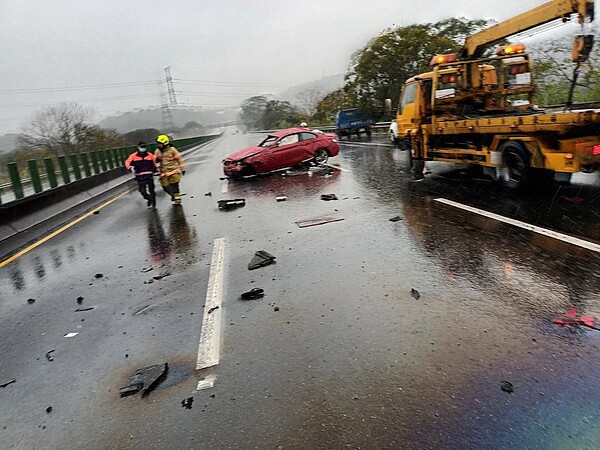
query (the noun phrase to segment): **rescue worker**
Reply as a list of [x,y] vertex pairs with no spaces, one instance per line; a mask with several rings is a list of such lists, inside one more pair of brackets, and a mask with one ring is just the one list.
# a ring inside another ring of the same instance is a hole
[[308,124],[306,122],[302,122],[300,125],[301,128],[308,128]]
[[158,145],[155,155],[157,161],[160,165],[160,183],[164,190],[171,196],[171,200],[176,204],[181,204],[181,195],[179,185],[181,178],[186,172],[186,167],[181,155],[174,146],[170,144],[168,136],[163,134],[158,136],[156,140]]
[[131,154],[127,159],[125,163],[126,169],[134,173],[138,185],[139,191],[147,203],[148,208],[156,209],[156,199],[153,175],[158,175],[158,168],[155,157],[147,148],[145,142],[140,141],[137,147],[137,151]]

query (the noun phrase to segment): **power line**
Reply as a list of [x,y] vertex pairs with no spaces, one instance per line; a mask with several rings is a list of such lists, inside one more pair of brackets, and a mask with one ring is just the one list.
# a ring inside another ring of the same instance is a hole
[[218,86],[245,87],[287,87],[294,86],[293,84],[283,83],[264,83],[242,82],[218,81],[194,80],[183,79],[173,78],[174,81],[185,84],[213,85]]
[[238,97],[242,97],[256,95],[256,93],[229,93],[219,92],[211,93],[207,92],[191,91],[181,91],[177,90],[176,92],[179,94],[186,95],[210,96],[223,96]]
[[34,104],[8,105],[0,105],[0,108],[12,108],[31,107],[35,107],[48,106],[55,105],[61,103],[92,103],[97,102],[117,100],[126,99],[143,98],[150,97],[155,97],[158,95],[155,93],[153,94],[142,94],[121,96],[100,98],[84,100],[64,100],[53,102]]
[[128,87],[143,86],[157,83],[156,79],[154,81],[124,82],[120,83],[97,85],[77,86],[51,87],[39,88],[4,90],[0,90],[0,94],[22,94],[31,93],[54,92],[77,91],[82,90],[106,89]]

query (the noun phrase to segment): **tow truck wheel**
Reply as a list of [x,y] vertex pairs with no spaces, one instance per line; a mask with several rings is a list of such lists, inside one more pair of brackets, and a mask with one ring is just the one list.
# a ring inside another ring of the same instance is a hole
[[529,180],[530,171],[529,162],[529,155],[519,142],[506,142],[502,148],[502,152],[505,166],[504,171],[503,181],[506,186],[512,189],[519,189],[524,187]]

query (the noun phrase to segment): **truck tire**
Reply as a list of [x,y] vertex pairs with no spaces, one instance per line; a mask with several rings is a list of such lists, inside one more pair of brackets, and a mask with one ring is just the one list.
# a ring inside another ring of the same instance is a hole
[[521,143],[514,141],[508,141],[502,145],[501,149],[504,162],[504,166],[502,181],[509,189],[521,189],[525,187],[530,180],[530,156]]

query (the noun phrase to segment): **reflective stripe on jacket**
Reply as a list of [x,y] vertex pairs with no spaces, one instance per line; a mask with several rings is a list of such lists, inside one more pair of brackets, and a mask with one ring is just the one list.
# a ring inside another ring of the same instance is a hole
[[148,152],[142,153],[138,151],[131,154],[126,161],[125,164],[126,169],[128,170],[133,166],[135,173],[136,177],[147,175],[152,175],[158,172],[158,167],[156,163],[156,158],[152,153]]
[[166,174],[170,175],[175,173],[181,170],[185,170],[185,163],[183,159],[180,154],[175,147],[171,146],[170,147],[156,150],[155,153],[156,160],[160,163],[160,169],[162,174]]

